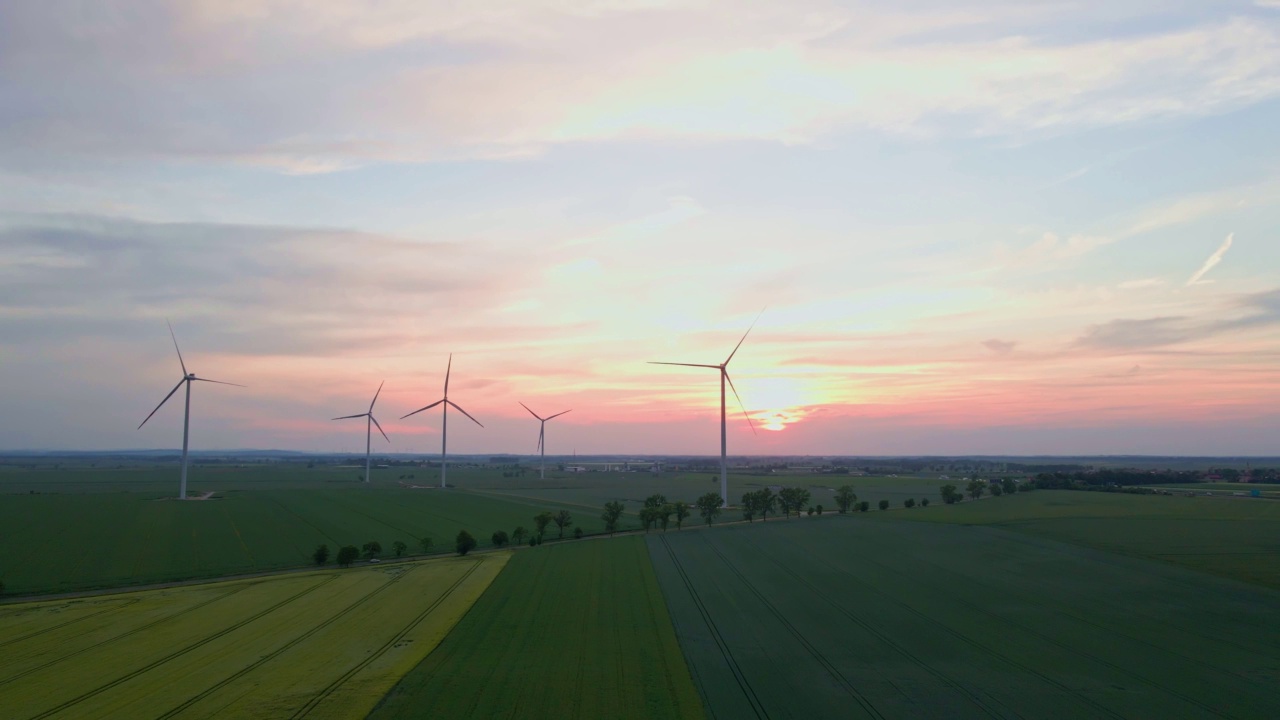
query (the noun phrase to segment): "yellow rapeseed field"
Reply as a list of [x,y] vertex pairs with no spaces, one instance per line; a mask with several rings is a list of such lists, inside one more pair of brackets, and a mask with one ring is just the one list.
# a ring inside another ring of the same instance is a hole
[[432,650],[494,579],[510,555],[504,552],[469,557],[302,573],[63,601],[38,602],[0,607],[0,707],[8,720],[55,718],[363,718],[394,683]]

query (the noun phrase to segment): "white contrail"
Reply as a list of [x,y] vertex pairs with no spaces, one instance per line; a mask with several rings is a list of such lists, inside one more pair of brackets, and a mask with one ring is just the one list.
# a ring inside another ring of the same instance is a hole
[[1186,286],[1190,286],[1200,284],[1203,277],[1213,268],[1220,263],[1223,257],[1231,247],[1233,242],[1234,233],[1230,233],[1225,239],[1223,243],[1204,263],[1197,272],[1192,275],[1186,283]]

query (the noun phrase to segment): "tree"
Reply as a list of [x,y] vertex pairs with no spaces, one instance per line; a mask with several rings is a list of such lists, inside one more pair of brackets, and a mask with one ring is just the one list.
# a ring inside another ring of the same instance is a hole
[[616,531],[618,522],[624,510],[623,503],[616,501],[612,501],[604,505],[604,511],[601,517],[605,523],[605,530],[611,535]]
[[552,517],[559,530],[559,537],[562,538],[565,528],[572,525],[572,521],[571,514],[566,509],[561,509]]
[[378,541],[371,541],[363,544],[363,551],[366,558],[373,558],[380,554],[382,550],[382,547]]
[[393,543],[393,551],[396,558],[402,557],[407,549],[407,545],[403,542],[398,540]]
[[752,523],[757,510],[758,499],[756,492],[746,492],[741,499],[741,511],[744,519]]
[[813,516],[815,512],[815,508],[812,506],[810,506],[807,511],[807,514],[811,517]]
[[419,541],[419,546],[423,554],[429,554],[433,547],[434,543],[432,538],[423,536]]
[[959,493],[956,486],[952,484],[945,484],[940,489],[941,498],[945,504],[954,504],[960,501],[963,497],[961,493]]
[[864,513],[869,510],[869,501],[861,501],[858,505],[858,510]]
[[324,565],[328,558],[329,554],[329,549],[326,544],[322,544],[317,547],[313,553],[313,559],[315,564],[319,566]]
[[575,528],[573,534],[575,539],[581,539],[585,534],[582,528],[580,526]]
[[796,487],[788,487],[780,490],[777,496],[779,505],[784,513],[784,517],[789,517],[790,512],[794,511],[799,515],[808,499],[809,491]]
[[352,545],[348,545],[339,549],[336,560],[341,567],[348,567],[358,558],[360,553],[359,549]]
[[1001,484],[997,482],[992,482],[989,487],[989,489],[993,497],[1000,497],[1003,493],[1003,488]]
[[913,498],[909,498],[904,501],[904,507],[909,509],[914,507],[916,503]]
[[844,485],[838,489],[835,495],[835,499],[839,513],[843,514],[849,511],[857,500],[857,497],[851,485]]
[[888,500],[881,500],[878,504],[879,509],[883,511],[889,508],[890,504]]
[[657,508],[645,506],[641,508],[639,516],[646,534],[657,520],[658,513]]
[[491,537],[491,542],[496,547],[501,547],[507,544],[509,540],[509,538],[506,532],[502,530],[497,530]]
[[920,502],[920,503],[922,507],[926,507],[930,504],[928,503],[930,502],[928,498],[922,498]]
[[473,536],[465,530],[462,530],[457,534],[455,547],[458,555],[463,556],[476,547],[477,542]]
[[671,515],[674,513],[674,505],[667,503],[656,508],[656,516],[664,532],[665,532],[668,526]]
[[969,495],[974,499],[980,498],[986,489],[987,485],[984,481],[977,479],[970,480],[966,488]]
[[824,510],[824,506],[820,504],[819,503],[816,507],[816,513],[819,515],[823,514]]
[[523,543],[529,536],[528,531],[522,526],[517,526],[511,534],[511,540],[515,543]]
[[1010,495],[1014,494],[1019,490],[1018,483],[1011,478],[1005,478],[1001,480],[1003,492]]
[[665,496],[661,494],[653,494],[644,500],[644,507],[653,508],[657,508],[667,503]]
[[691,506],[686,501],[677,501],[673,506],[675,516],[676,516],[678,530],[682,529],[683,520],[691,514]]
[[757,509],[763,521],[767,521],[767,513],[774,511],[778,498],[771,490],[767,487],[757,491]]
[[543,536],[547,527],[552,521],[553,517],[551,513],[545,511],[535,516],[534,520],[537,531],[537,536],[542,537]]
[[700,514],[707,522],[709,527],[714,519],[721,511],[721,507],[723,500],[718,492],[712,492],[703,495],[696,500],[696,505]]

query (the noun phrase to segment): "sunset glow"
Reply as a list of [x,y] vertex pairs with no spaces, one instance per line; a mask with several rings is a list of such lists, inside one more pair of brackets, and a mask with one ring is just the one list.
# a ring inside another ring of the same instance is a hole
[[769,306],[728,367],[744,407],[728,394],[729,454],[914,453],[1274,453],[1280,432],[1280,143],[1280,10],[1265,2],[1092,3],[1089,13],[994,0],[958,14],[949,2],[601,3],[577,10],[558,4],[266,2],[181,4],[150,20],[93,4],[74,12],[31,2],[0,10],[0,58],[23,77],[0,72],[0,98],[21,112],[0,127],[0,375],[6,395],[0,449],[175,447],[175,410],[135,428],[181,374],[164,322],[170,318],[193,371],[250,387],[195,387],[198,447],[363,451],[364,435],[327,418],[359,410],[381,381],[390,452],[432,452],[440,418],[394,419],[440,395],[447,355],[455,353],[449,394],[486,425],[449,425],[451,452],[532,454],[536,433],[522,407],[571,408],[549,440],[548,453],[718,453],[720,392],[715,369],[648,366],[647,361],[722,363],[762,307]]

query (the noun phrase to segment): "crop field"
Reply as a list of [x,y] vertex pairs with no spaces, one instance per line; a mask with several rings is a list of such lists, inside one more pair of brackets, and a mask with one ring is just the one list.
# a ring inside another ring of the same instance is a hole
[[908,519],[991,526],[1114,552],[1164,561],[1213,574],[1280,589],[1280,502],[1264,499],[1225,497],[1152,496],[1111,493],[1043,490],[946,507],[936,506],[894,514]]
[[593,719],[703,718],[702,704],[694,688],[641,538],[633,536],[611,539],[587,540],[518,551],[492,586],[433,653],[403,679],[370,717],[374,720],[402,718],[534,718]]
[[718,718],[1101,717],[1280,717],[1280,655],[1280,593],[1156,562],[1098,551],[989,527],[895,521],[909,512],[894,512],[877,521],[862,515],[809,518],[704,531],[655,533],[645,538],[684,652],[709,716]]
[[489,553],[478,556],[353,570],[291,574],[268,579],[235,581],[73,600],[10,605],[0,608],[0,707],[6,720],[54,718],[302,718],[362,718],[397,680],[431,651],[502,569],[510,553]]
[[[388,556],[395,541],[405,542],[411,554],[419,552],[418,538],[432,537],[436,550],[450,551],[458,530],[467,529],[485,546],[496,529],[511,532],[517,525],[532,529],[534,514],[562,507],[552,503],[447,490],[412,490],[395,487],[292,489],[264,488],[249,490],[233,490],[209,500],[185,502],[159,500],[142,493],[36,494],[0,496],[0,578],[9,593],[51,592],[255,572],[308,565],[315,546],[328,543],[332,558],[339,546],[378,541]],[[603,529],[599,511],[587,512],[573,506],[574,524],[589,532]]]

